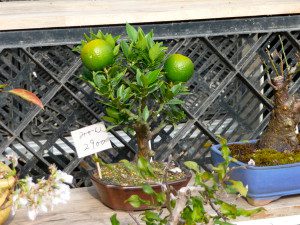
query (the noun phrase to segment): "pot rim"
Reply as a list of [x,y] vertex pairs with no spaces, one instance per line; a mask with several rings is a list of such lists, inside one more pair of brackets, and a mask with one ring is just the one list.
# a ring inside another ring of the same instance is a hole
[[[258,170],[276,169],[278,169],[294,167],[300,166],[300,162],[290,164],[286,164],[273,166],[255,166],[249,165],[240,161],[236,160],[238,161],[232,162],[234,163],[247,168],[247,169]],[[212,145],[210,148],[210,150],[221,156],[222,156],[222,154],[220,150],[219,151],[221,144],[216,144],[218,145]],[[232,142],[228,143],[228,145],[233,144],[240,144],[255,143],[259,140],[257,139],[253,139],[255,140],[250,140],[246,142],[238,141],[240,142]],[[232,159],[231,155],[230,158]]]
[[[94,175],[94,171],[96,171],[97,170],[93,170],[89,173],[91,180],[92,178],[92,182],[93,181],[111,188],[122,189],[129,189],[133,190],[135,189],[139,189],[143,186],[125,186],[114,184],[109,184],[104,182],[99,179],[97,179]],[[183,182],[187,180],[190,180],[192,176],[192,174],[189,170],[185,171],[185,177],[178,180],[172,181],[167,183],[171,185],[174,184],[181,182]],[[154,188],[159,187],[162,185],[156,184],[150,184],[150,186]]]

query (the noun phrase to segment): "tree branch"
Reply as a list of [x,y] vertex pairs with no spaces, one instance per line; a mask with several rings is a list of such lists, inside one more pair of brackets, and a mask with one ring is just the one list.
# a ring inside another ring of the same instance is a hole
[[181,213],[186,206],[186,203],[189,197],[190,196],[196,194],[200,192],[204,192],[205,190],[203,187],[193,186],[182,187],[178,192],[177,199],[175,207],[173,210],[173,215],[170,219],[169,225],[176,225],[179,223],[181,215]]
[[268,54],[269,60],[277,76],[280,76],[280,74],[279,74],[276,66],[271,55],[270,51],[267,49],[266,52]]

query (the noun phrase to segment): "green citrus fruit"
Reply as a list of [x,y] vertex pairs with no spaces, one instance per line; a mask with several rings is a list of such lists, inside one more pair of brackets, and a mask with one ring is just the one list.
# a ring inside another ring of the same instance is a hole
[[194,72],[194,65],[190,58],[180,54],[173,54],[169,56],[164,65],[164,71],[165,69],[167,79],[174,82],[185,82],[189,80],[192,76]]
[[107,66],[112,64],[114,59],[113,49],[110,44],[105,41],[101,39],[96,39],[91,41],[84,45],[81,51],[81,58],[83,63],[89,70],[94,71],[98,71],[102,69]]

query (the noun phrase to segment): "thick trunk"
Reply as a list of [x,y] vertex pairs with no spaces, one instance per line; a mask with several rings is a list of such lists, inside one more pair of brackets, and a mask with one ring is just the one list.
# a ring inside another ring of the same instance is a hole
[[297,101],[295,100],[294,96],[289,96],[288,91],[288,84],[281,75],[275,78],[272,82],[274,86],[275,93],[274,98],[274,108],[271,115],[270,121],[267,128],[262,135],[258,145],[259,149],[265,148],[274,149],[281,152],[284,151],[293,151],[299,147],[299,141],[297,135],[295,131],[296,127],[299,122],[299,114],[300,108]]
[[135,127],[136,136],[137,140],[138,150],[137,157],[143,157],[147,159],[150,159],[154,154],[150,147],[149,141],[151,138],[151,133],[149,127],[145,124],[137,124]]

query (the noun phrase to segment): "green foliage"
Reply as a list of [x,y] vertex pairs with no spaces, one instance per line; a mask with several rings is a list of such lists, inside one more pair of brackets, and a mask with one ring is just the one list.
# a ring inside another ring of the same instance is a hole
[[112,225],[120,225],[120,223],[118,219],[117,220],[117,215],[115,214],[112,216],[111,216],[110,220]]
[[[224,162],[215,167],[213,167],[211,172],[201,170],[198,164],[192,161],[187,161],[183,164],[195,174],[195,179],[194,183],[183,195],[188,197],[183,201],[185,202],[180,209],[180,218],[183,224],[189,225],[204,224],[234,225],[230,221],[231,219],[235,219],[240,216],[250,216],[265,209],[259,208],[248,210],[239,207],[232,203],[226,202],[226,198],[224,198],[227,194],[236,193],[240,196],[247,197],[247,188],[239,181],[231,180],[228,174],[231,172],[230,163],[234,161],[230,156],[230,152],[226,140],[220,137],[221,149],[224,160]],[[145,184],[142,186],[144,193],[150,196],[149,200],[142,199],[138,196],[134,195],[129,198],[128,201],[132,206],[137,207],[141,206],[142,204],[152,206],[153,210],[148,210],[141,214],[141,219],[148,225],[160,225],[169,224],[176,207],[178,207],[178,204],[182,204],[182,201],[179,201],[180,195],[173,192],[167,184],[163,182],[162,187],[163,192],[156,192],[149,184]],[[144,171],[148,171],[148,164],[142,159],[140,159],[140,166],[137,166]],[[161,214],[163,205],[167,207],[169,214]],[[210,213],[209,208],[216,213]]]
[[141,206],[142,205],[150,205],[150,201],[146,200],[145,200],[141,198],[137,195],[133,195],[128,199],[125,201],[129,203],[134,207],[137,208]]
[[[149,132],[157,127],[158,117],[165,119],[163,124],[176,124],[186,117],[180,106],[184,102],[179,99],[181,95],[188,94],[188,90],[184,83],[179,83],[175,84],[166,80],[164,75],[163,66],[166,55],[167,48],[163,46],[163,43],[154,41],[152,31],[145,34],[141,28],[135,29],[132,25],[126,24],[127,40],[122,40],[118,43],[119,36],[114,37],[110,34],[104,34],[100,31],[96,34],[91,32],[89,36],[87,34],[79,47],[78,45],[74,50],[80,53],[82,48],[88,41],[96,39],[102,39],[111,44],[114,49],[115,59],[113,64],[99,71],[90,71],[84,67],[82,73],[81,78],[94,87],[96,94],[100,96],[100,102],[106,106],[105,115],[101,118],[110,124],[112,128],[121,125],[123,129],[132,133],[138,125],[145,124],[148,129],[143,132]],[[151,135],[145,135],[145,137],[151,138]]]
[[142,157],[139,157],[137,161],[137,169],[140,175],[145,178],[146,177],[153,177],[154,175],[152,166],[151,166],[149,161]]

